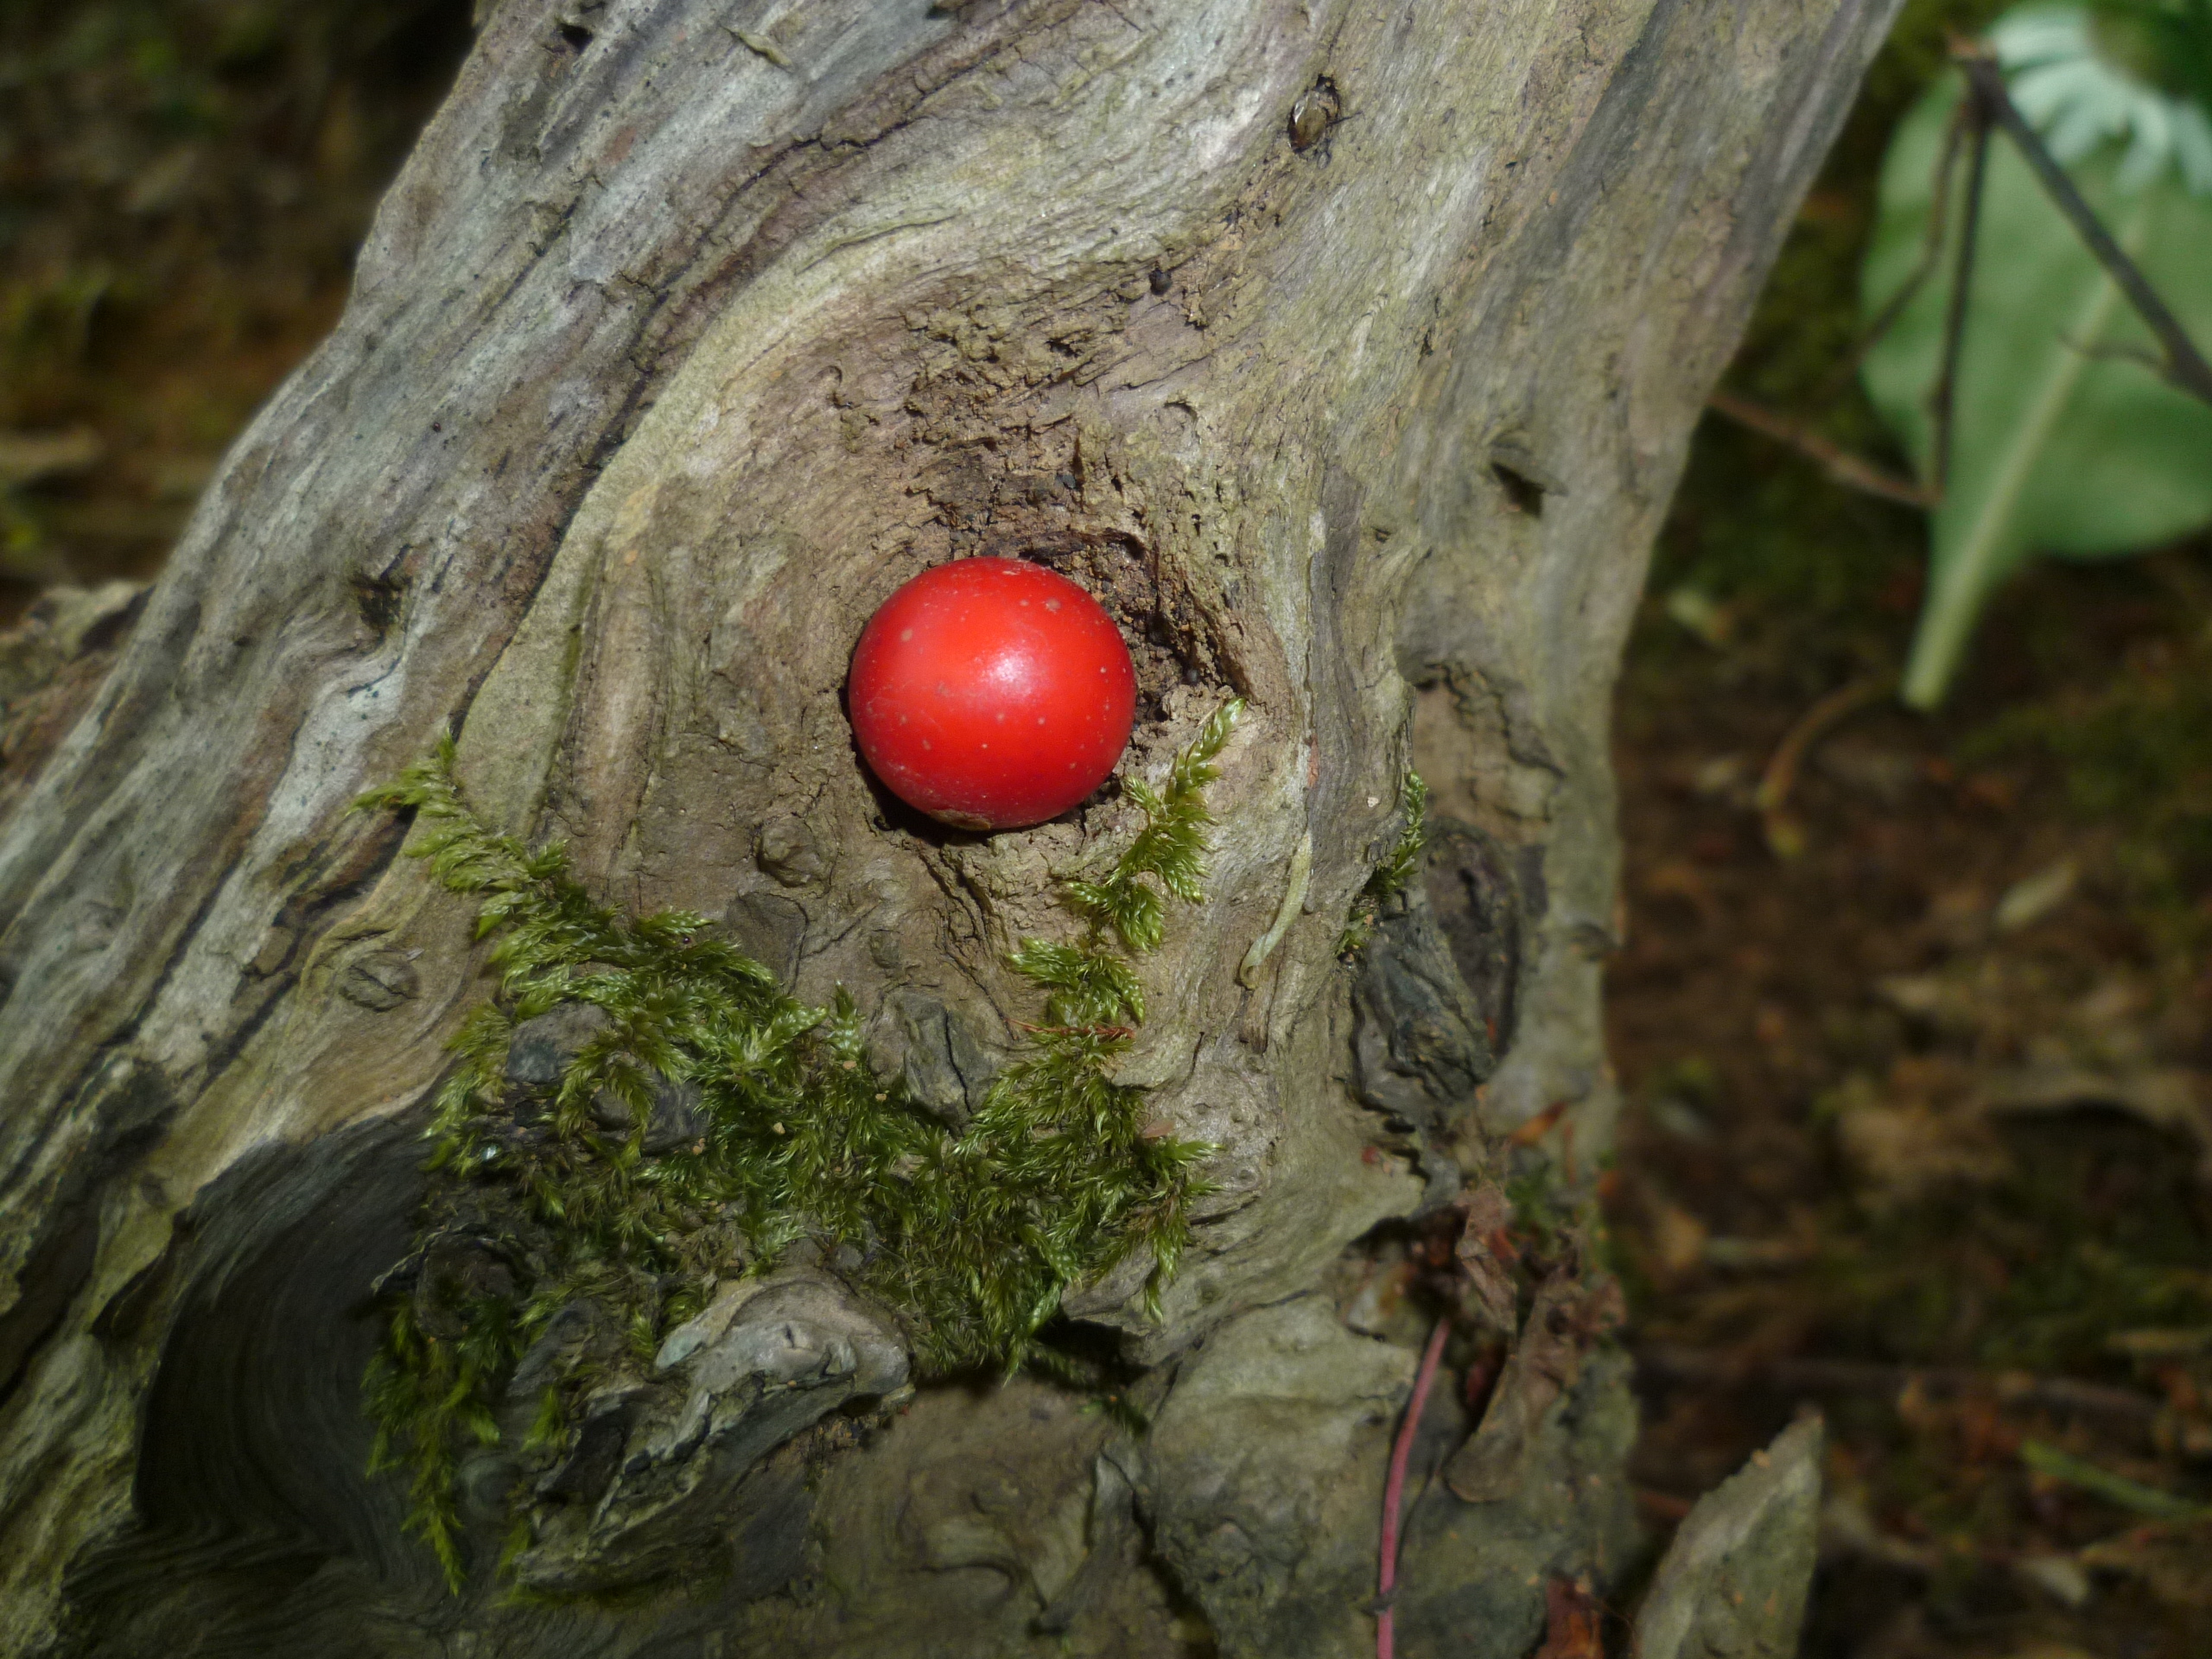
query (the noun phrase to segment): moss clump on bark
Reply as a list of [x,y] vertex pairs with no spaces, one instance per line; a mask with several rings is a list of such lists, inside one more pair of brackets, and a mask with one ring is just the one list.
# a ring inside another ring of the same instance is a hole
[[[1068,1288],[1149,1251],[1153,1299],[1184,1251],[1206,1144],[1177,1139],[1147,1122],[1143,1091],[1110,1078],[1145,1010],[1133,959],[1160,942],[1167,899],[1200,899],[1206,815],[1202,797],[1242,706],[1231,700],[1177,758],[1164,791],[1124,780],[1148,822],[1103,881],[1069,884],[1065,897],[1088,926],[1077,944],[1024,941],[1011,964],[1048,992],[1045,1020],[957,1135],[868,1065],[851,1000],[825,1009],[802,1005],[695,914],[669,910],[632,918],[590,899],[558,844],[535,850],[483,824],[462,798],[451,741],[361,804],[418,817],[410,846],[448,889],[477,897],[499,988],[453,1039],[458,1063],[435,1103],[430,1217],[402,1274],[414,1293],[397,1300],[365,1388],[378,1432],[372,1466],[410,1472],[411,1528],[432,1547],[456,1588],[463,1578],[455,1481],[468,1444],[499,1442],[498,1408],[518,1358],[563,1310],[583,1306],[646,1364],[670,1328],[700,1310],[717,1278],[764,1271],[799,1239],[812,1240],[856,1288],[898,1311],[925,1375],[1051,1361],[1037,1335]],[[521,1022],[576,1003],[598,1011],[549,1096],[510,1087],[509,1044]],[[599,1361],[583,1348],[546,1391],[530,1442],[558,1444]],[[683,1090],[691,1138],[649,1150],[658,1096]]]
[[1355,899],[1338,947],[1339,957],[1355,957],[1366,944],[1387,902],[1407,887],[1418,874],[1420,859],[1427,845],[1425,817],[1428,797],[1427,786],[1417,772],[1408,771],[1402,780],[1400,804],[1402,824],[1399,836],[1389,855],[1371,873]]

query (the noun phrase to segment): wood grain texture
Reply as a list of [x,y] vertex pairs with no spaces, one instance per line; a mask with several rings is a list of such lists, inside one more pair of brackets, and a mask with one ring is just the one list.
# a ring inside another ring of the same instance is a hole
[[[1053,879],[1096,870],[1134,826],[1115,798],[1035,830],[977,840],[918,823],[871,787],[837,702],[849,645],[872,607],[918,569],[959,553],[1024,553],[1085,580],[1132,633],[1145,697],[1130,764],[1149,774],[1232,690],[1253,709],[1225,757],[1211,902],[1178,915],[1147,972],[1155,1012],[1126,1069],[1178,1128],[1224,1146],[1198,1246],[1155,1325],[1104,1287],[1085,1306],[1145,1363],[1165,1363],[1246,1310],[1307,1289],[1351,1238],[1421,1202],[1424,1155],[1357,1098],[1343,918],[1390,833],[1399,775],[1417,762],[1473,860],[1429,881],[1468,973],[1496,917],[1462,892],[1511,890],[1510,1041],[1484,1095],[1425,1156],[1478,1164],[1494,1133],[1564,1100],[1583,1149],[1602,1143],[1611,1104],[1598,1040],[1598,963],[1611,936],[1614,861],[1605,707],[1645,556],[1703,400],[1891,10],[1889,0],[1508,0],[1491,9],[1325,0],[613,0],[582,8],[505,0],[379,214],[342,323],[236,445],[92,705],[0,825],[0,1643],[25,1651],[56,1638],[61,1583],[147,1611],[126,1652],[260,1587],[241,1649],[283,1650],[266,1607],[322,1608],[356,1645],[413,1652],[453,1623],[391,1537],[390,1500],[336,1468],[359,1296],[408,1206],[406,1122],[481,981],[463,908],[395,857],[396,828],[346,807],[455,723],[467,783],[511,827],[569,838],[592,884],[620,900],[774,920],[806,997],[849,986],[899,1064],[919,998],[957,1024],[963,1052],[1003,1052],[1030,996],[1002,964],[1017,937],[1065,932]],[[257,1202],[270,1230],[228,1247],[276,1274],[303,1198],[351,1158],[367,1172],[284,1328],[225,1300],[214,1247]],[[226,1512],[201,1504],[148,1545],[151,1402],[171,1434],[195,1422],[267,1475]],[[469,1624],[502,1650],[631,1651],[642,1636],[474,1603]],[[1206,1604],[1228,1651],[1335,1580],[1316,1567],[1297,1584],[1252,1581]],[[1305,904],[1249,989],[1236,975],[1312,837]],[[238,1365],[326,1379],[293,1397],[204,1359],[251,1328]],[[1341,118],[1300,149],[1291,111],[1325,78]],[[915,1651],[933,1616],[920,1611],[837,1651]],[[824,1495],[857,1538],[875,1486],[856,1477]],[[1021,1652],[1037,1586],[993,1614]],[[298,1570],[279,1596],[262,1571],[277,1535]],[[1141,1476],[1193,1513],[1173,1457]],[[923,1594],[888,1566],[855,1595]],[[162,1566],[118,1580],[117,1537]],[[263,1405],[217,1411],[187,1379]],[[246,1174],[289,1170],[275,1198]]]

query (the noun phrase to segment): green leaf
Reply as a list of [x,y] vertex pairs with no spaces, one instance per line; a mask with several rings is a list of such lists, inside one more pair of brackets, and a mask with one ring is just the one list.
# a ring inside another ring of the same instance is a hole
[[[2034,553],[2089,559],[2154,548],[2212,519],[2212,410],[2166,383],[2142,356],[2156,354],[2152,336],[2005,139],[1993,137],[1956,386],[1950,467],[1942,505],[1931,515],[1931,578],[1902,690],[1907,702],[1926,709],[1941,700],[1981,606],[1998,583]],[[2212,345],[2212,205],[2190,195],[2171,172],[2132,194],[2118,190],[2110,148],[2071,169],[2085,196],[2200,346]],[[1900,125],[1884,163],[1877,225],[1862,274],[1862,297],[1870,317],[1897,293],[1920,258],[1929,224],[1935,173],[1962,83],[1952,75],[1929,91]],[[1940,371],[1948,282],[1928,281],[1866,358],[1863,378],[1871,399],[1928,476],[1935,435],[1928,402]],[[1945,274],[1954,268],[1965,188],[1964,145],[1951,188]]]

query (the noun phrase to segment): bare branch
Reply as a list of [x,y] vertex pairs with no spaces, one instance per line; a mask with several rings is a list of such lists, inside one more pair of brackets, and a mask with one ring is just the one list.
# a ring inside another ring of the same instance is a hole
[[1724,391],[1715,392],[1707,404],[1711,410],[1792,448],[1817,464],[1833,482],[1911,507],[1932,508],[1940,503],[1939,493],[1885,472],[1815,432],[1756,403]]

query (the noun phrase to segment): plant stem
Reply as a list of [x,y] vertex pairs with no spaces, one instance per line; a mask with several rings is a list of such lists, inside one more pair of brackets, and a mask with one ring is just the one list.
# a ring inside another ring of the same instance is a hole
[[2037,1474],[2081,1488],[2106,1502],[2162,1522],[2190,1523],[2212,1517],[2212,1508],[2122,1476],[2044,1442],[2029,1439],[2020,1446],[2020,1460]]
[[1824,408],[1840,397],[1859,373],[1868,353],[1896,324],[1923,285],[1941,263],[1945,242],[1949,194],[1960,145],[1965,134],[1967,110],[1963,100],[1948,124],[1944,143],[1932,181],[1929,214],[1920,257],[1903,283],[1885,302],[1866,328],[1852,353],[1816,392],[1815,401]]
[[1964,1366],[1928,1366],[1821,1358],[1783,1358],[1748,1365],[1719,1351],[1655,1344],[1633,1350],[1640,1376],[1712,1390],[1768,1389],[1787,1395],[1859,1395],[1894,1400],[1905,1388],[1915,1385],[1940,1397],[1980,1396],[2004,1406],[2094,1417],[2140,1431],[2158,1417],[2160,1400],[2136,1390],[2069,1378],[1981,1371]]
[[1755,798],[1770,850],[1782,858],[1794,857],[1802,850],[1802,830],[1788,813],[1789,800],[1806,753],[1833,727],[1888,692],[1895,683],[1894,676],[1886,675],[1858,680],[1824,696],[1795,722],[1777,748],[1763,774]]
[[1449,1318],[1440,1318],[1426,1344],[1408,1406],[1394,1446],[1387,1478],[1382,1526],[1378,1579],[1377,1659],[1393,1659],[1395,1644],[1394,1595],[1403,1491],[1411,1451],[1450,1327]]
[[[2005,556],[2012,513],[2030,483],[2036,461],[2092,359],[2076,349],[2058,357],[2032,398],[1993,473],[1986,492],[1950,556],[1935,567],[1902,679],[1901,698],[1909,706],[1925,711],[1935,707],[1947,685],[1995,569]],[[2081,341],[2095,340],[2121,295],[2108,274],[2100,276],[2071,332]],[[2125,232],[2132,238],[2140,234],[2146,219],[2141,209]]]
[[1960,251],[1946,319],[1942,369],[1930,401],[1934,446],[1928,486],[1939,500],[1948,490],[1956,383],[1973,274],[1989,143],[1991,111],[1971,92],[1964,105],[1971,151]]

